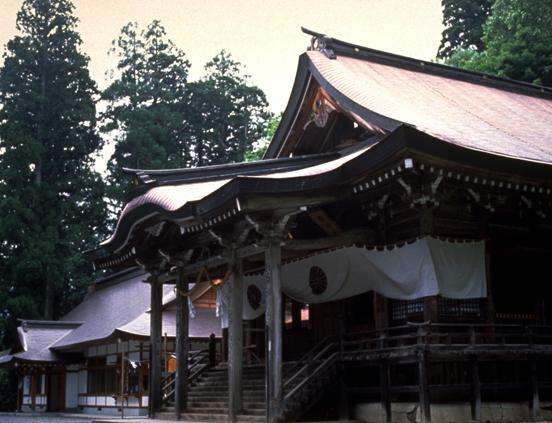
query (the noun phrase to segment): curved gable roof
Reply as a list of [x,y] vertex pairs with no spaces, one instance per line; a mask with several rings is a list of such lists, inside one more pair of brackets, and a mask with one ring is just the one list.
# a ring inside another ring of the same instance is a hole
[[293,91],[286,112],[265,157],[272,158],[288,153],[289,148],[284,149],[288,135],[293,128],[295,117],[303,105],[306,91],[313,80],[344,108],[352,111],[362,119],[386,131],[392,131],[402,124],[408,124],[440,140],[463,147],[524,160],[552,163],[552,89],[503,78],[487,75],[374,50],[326,37],[320,34],[308,32],[314,35],[320,46],[320,50],[310,50],[301,56]]
[[393,66],[352,57],[338,55],[334,60],[319,51],[309,51],[307,55],[315,73],[335,89],[365,109],[396,121],[409,124],[424,132],[443,140],[464,147],[517,158],[552,163],[552,100],[475,83]]

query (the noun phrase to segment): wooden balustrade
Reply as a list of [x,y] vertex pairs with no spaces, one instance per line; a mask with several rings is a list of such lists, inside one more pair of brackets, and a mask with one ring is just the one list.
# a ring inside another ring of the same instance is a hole
[[552,326],[501,324],[482,324],[440,323],[426,322],[422,323],[409,323],[405,325],[369,331],[346,334],[342,344],[345,353],[352,351],[398,348],[408,346],[421,345],[440,346],[471,346],[498,345],[503,346],[507,345],[524,346],[552,346]]

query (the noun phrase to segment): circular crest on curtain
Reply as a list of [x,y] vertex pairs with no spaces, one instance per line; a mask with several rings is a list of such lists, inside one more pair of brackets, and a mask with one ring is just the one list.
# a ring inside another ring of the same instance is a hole
[[246,293],[248,302],[252,309],[255,310],[259,309],[260,305],[261,305],[262,295],[261,291],[256,285],[252,284],[247,287],[247,289]]
[[323,269],[317,266],[311,266],[309,273],[309,285],[314,295],[319,295],[323,294],[326,290],[328,286],[328,282],[327,277]]

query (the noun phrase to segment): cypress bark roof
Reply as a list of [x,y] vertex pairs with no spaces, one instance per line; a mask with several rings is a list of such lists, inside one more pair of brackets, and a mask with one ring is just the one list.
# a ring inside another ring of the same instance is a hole
[[497,86],[484,85],[477,81],[462,80],[422,69],[415,70],[371,60],[372,56],[348,56],[337,52],[334,60],[319,51],[307,52],[313,72],[345,96],[367,110],[398,122],[409,124],[424,132],[451,143],[469,148],[517,158],[552,163],[552,99],[531,94],[507,90]]
[[54,362],[59,361],[59,357],[51,348],[55,343],[80,326],[81,322],[61,321],[50,321],[22,320],[21,325],[18,329],[19,340],[22,351],[11,354],[6,353],[0,357],[0,364],[6,364],[14,360],[21,361],[50,362]]
[[[117,328],[136,318],[147,310],[150,306],[150,284],[144,283],[148,275],[139,270],[118,280],[106,281],[98,285],[95,290],[87,295],[85,300],[63,317],[61,321],[80,321],[84,323],[53,345],[53,349],[65,349],[69,347],[109,338]],[[164,287],[164,294],[168,294],[173,287],[168,285]]]
[[[195,318],[189,318],[189,338],[206,338],[213,334],[217,337],[222,337],[222,332],[220,319],[215,315],[215,311],[210,309],[195,309]],[[149,337],[150,317],[150,313],[144,313],[127,324],[118,328],[119,332],[136,337]],[[173,306],[163,311],[162,332],[171,338],[176,336],[176,310]]]

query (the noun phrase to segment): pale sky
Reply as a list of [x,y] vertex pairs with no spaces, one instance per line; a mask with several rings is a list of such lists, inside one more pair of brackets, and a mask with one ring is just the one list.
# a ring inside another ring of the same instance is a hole
[[[80,21],[78,29],[83,40],[82,50],[90,57],[90,72],[100,89],[106,86],[105,71],[114,65],[107,53],[113,39],[117,38],[122,26],[132,20],[144,25],[155,19],[160,19],[174,43],[184,51],[192,64],[191,80],[199,76],[205,63],[223,48],[244,64],[254,83],[266,93],[272,111],[277,113],[285,108],[294,79],[298,57],[309,45],[309,36],[301,33],[301,26],[356,44],[426,60],[434,60],[440,40],[442,28],[441,0],[320,0],[314,1],[298,0],[266,1],[254,0],[74,0],[75,12]],[[16,14],[23,0],[0,0],[0,45],[3,52],[6,42],[16,33],[15,26]]]
[[[224,47],[238,60],[244,64],[253,82],[266,92],[272,110],[277,113],[285,108],[295,74],[298,55],[307,49],[309,37],[299,31],[301,26],[353,43],[421,59],[432,60],[436,54],[442,30],[441,0],[364,0],[316,1],[288,0],[282,1],[228,0],[74,0],[77,15],[80,20],[79,28],[83,41],[83,51],[91,57],[90,66],[91,74],[101,88],[106,86],[105,72],[112,64],[107,54],[110,44],[125,23],[135,21],[144,25],[156,18],[161,20],[175,44],[184,50],[192,64],[191,78],[195,78],[201,73],[203,64]],[[21,5],[22,0],[0,0],[0,45],[3,51],[6,43],[15,33],[16,14]]]

